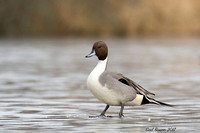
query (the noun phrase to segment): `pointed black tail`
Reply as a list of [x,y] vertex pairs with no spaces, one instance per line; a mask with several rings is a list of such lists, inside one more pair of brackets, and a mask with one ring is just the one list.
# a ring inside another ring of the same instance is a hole
[[152,98],[150,98],[146,96],[144,96],[143,99],[142,104],[154,104],[168,106],[173,107],[174,105],[167,104],[156,100]]

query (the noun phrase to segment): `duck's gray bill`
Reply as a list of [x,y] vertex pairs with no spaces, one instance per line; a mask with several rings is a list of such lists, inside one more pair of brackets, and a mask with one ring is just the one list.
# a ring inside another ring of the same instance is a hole
[[92,50],[92,52],[84,57],[88,58],[91,57],[95,55],[96,55],[95,50]]

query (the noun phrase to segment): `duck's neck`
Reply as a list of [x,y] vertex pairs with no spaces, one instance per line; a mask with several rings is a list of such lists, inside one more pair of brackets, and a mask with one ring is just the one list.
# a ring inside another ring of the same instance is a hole
[[108,57],[104,60],[99,60],[98,63],[94,69],[93,72],[100,74],[102,74],[107,68],[107,61]]

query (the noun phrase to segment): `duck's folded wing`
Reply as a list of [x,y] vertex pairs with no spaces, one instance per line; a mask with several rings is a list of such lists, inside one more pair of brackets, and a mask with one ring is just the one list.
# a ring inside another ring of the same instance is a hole
[[119,81],[125,84],[134,88],[137,92],[139,94],[146,95],[144,96],[151,95],[155,95],[155,94],[150,92],[146,90],[141,86],[132,80],[126,77],[119,73],[112,73],[113,78],[115,78]]

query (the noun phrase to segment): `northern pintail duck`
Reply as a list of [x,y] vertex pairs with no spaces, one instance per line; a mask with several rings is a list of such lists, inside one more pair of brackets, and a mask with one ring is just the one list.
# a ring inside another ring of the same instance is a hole
[[107,45],[102,41],[99,41],[94,43],[91,53],[86,56],[86,58],[88,58],[96,55],[97,56],[99,60],[97,65],[96,66],[90,74],[87,80],[87,86],[91,93],[102,102],[108,105],[106,107],[103,111],[99,116],[105,116],[105,114],[107,110],[110,106],[121,106],[120,113],[119,111],[119,116],[120,118],[124,116],[123,113],[124,106],[131,106],[147,104],[155,104],[162,105],[171,106],[171,105],[161,102],[149,97],[149,95],[155,95],[155,94],[148,91],[138,84],[130,79],[119,73],[115,73],[107,71],[108,51]]

